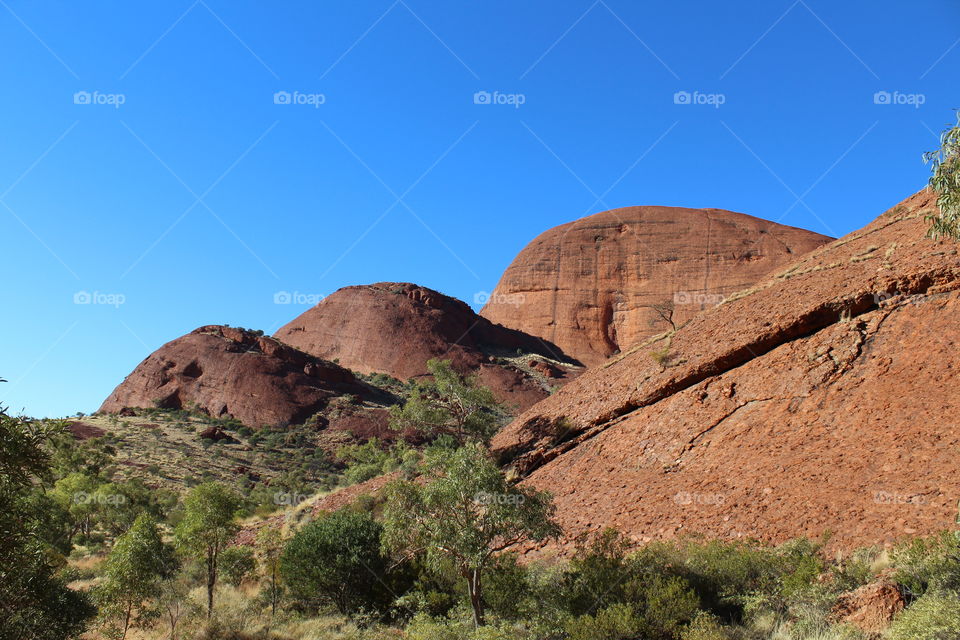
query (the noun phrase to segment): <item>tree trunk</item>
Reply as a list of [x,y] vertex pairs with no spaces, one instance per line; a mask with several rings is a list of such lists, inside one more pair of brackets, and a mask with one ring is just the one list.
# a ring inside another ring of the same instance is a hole
[[479,627],[485,625],[484,613],[484,609],[482,597],[482,587],[479,569],[470,569],[467,577],[468,581],[468,591],[473,611],[473,616],[475,627]]
[[131,615],[132,605],[132,601],[128,601],[127,606],[122,634],[121,636],[121,640],[125,639],[128,631]]
[[208,619],[212,616],[212,612],[214,599],[214,589],[216,581],[216,556],[214,551],[208,552],[207,567],[207,584],[208,608],[207,615]]

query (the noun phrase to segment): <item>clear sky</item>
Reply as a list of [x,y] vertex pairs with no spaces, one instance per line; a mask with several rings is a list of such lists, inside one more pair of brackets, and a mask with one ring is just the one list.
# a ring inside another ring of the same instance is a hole
[[836,236],[851,232],[924,185],[928,172],[920,160],[960,106],[960,4],[955,0],[759,0],[726,2],[610,0],[270,0],[0,0],[0,133],[0,261],[4,284],[0,400],[12,410],[42,417],[92,411],[144,357],[162,344],[203,324],[224,323],[272,331],[307,308],[308,303],[347,284],[409,280],[475,303],[528,241],[549,227],[609,208],[645,204],[727,208]]

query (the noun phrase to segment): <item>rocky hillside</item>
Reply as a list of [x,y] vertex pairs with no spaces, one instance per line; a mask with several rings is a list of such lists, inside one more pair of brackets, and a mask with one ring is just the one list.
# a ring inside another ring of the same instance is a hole
[[461,373],[474,374],[507,405],[525,409],[549,395],[550,388],[561,383],[578,370],[559,349],[549,342],[493,323],[477,315],[463,302],[427,288],[408,283],[379,283],[340,289],[277,331],[275,338],[320,358],[331,360],[360,373],[383,373],[404,381],[427,373],[426,362],[432,358],[449,359]]
[[486,319],[546,339],[587,366],[593,366],[649,337],[685,323],[702,310],[711,307],[737,291],[750,287],[769,273],[831,240],[827,236],[724,210],[647,206],[622,208],[600,213],[550,229],[533,240],[510,265],[481,313]]
[[905,535],[929,533],[952,524],[960,491],[956,455],[960,440],[960,322],[960,260],[956,241],[927,239],[924,215],[935,210],[933,195],[924,190],[882,215],[867,227],[815,250],[748,289],[728,296],[725,303],[692,317],[675,334],[648,341],[589,371],[511,423],[493,442],[498,454],[537,487],[553,491],[567,536],[614,525],[640,541],[695,533],[718,538],[757,537],[770,541],[835,532],[834,544],[841,547],[888,542]]
[[298,350],[276,340],[247,330],[211,324],[199,328],[164,345],[145,359],[113,392],[100,407],[100,412],[115,413],[129,407],[195,410],[216,418],[230,416],[251,427],[282,426],[303,422],[329,405],[335,399],[349,397],[357,402],[384,402],[384,393],[358,380],[348,369]]

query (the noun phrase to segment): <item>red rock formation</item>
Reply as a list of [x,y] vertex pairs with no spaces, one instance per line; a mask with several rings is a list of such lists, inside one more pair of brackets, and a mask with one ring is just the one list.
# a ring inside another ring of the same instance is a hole
[[214,417],[231,416],[252,427],[283,425],[302,422],[325,406],[334,397],[345,394],[369,395],[370,389],[356,380],[352,373],[341,367],[297,350],[278,341],[243,329],[212,325],[202,327],[166,344],[149,356],[117,387],[100,408],[100,412],[118,412],[128,407],[195,408]]
[[906,606],[905,598],[896,585],[888,580],[882,580],[864,586],[841,596],[833,610],[835,621],[852,625],[867,633],[872,638],[880,638],[894,619]]
[[531,242],[510,264],[480,315],[490,320],[547,340],[589,367],[647,338],[681,324],[735,292],[747,288],[778,267],[831,240],[822,235],[723,210],[647,206],[622,208],[600,213],[546,231]]
[[811,252],[793,264],[718,306],[696,315],[669,340],[649,341],[589,371],[515,420],[495,437],[494,448],[503,460],[511,461],[533,486],[553,492],[567,536],[613,525],[639,541],[696,533],[716,538],[754,537],[773,542],[832,531],[836,548],[890,542],[902,536],[932,533],[952,524],[960,488],[955,452],[960,444],[960,392],[956,389],[960,361],[960,263],[957,241],[927,239],[924,215],[935,210],[933,194],[923,190],[862,229]]
[[548,386],[528,368],[498,361],[497,356],[515,357],[521,352],[561,360],[567,359],[555,346],[547,342],[495,324],[475,314],[465,303],[424,287],[408,283],[378,283],[340,289],[277,331],[274,337],[318,357],[333,360],[350,369],[364,374],[383,373],[404,380],[427,374],[426,362],[432,358],[449,359],[461,373],[477,373],[481,383],[491,388],[502,402],[525,409],[548,395]]

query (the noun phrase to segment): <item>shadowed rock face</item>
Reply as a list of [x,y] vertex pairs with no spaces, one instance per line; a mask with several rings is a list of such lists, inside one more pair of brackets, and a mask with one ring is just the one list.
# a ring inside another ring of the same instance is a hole
[[492,321],[550,341],[569,355],[591,367],[645,339],[671,329],[670,319],[679,326],[707,307],[712,307],[734,292],[745,289],[779,267],[831,240],[826,236],[723,210],[647,206],[614,209],[554,228],[536,238],[513,260],[480,315]]
[[127,407],[195,408],[214,417],[231,416],[252,427],[283,425],[302,422],[325,406],[334,397],[346,394],[368,397],[372,390],[356,380],[351,372],[339,366],[299,351],[274,339],[241,329],[214,325],[199,328],[164,345],[145,359],[113,392],[101,406],[100,411],[112,413]]
[[[312,355],[329,360],[336,360],[343,366],[361,373],[384,373],[402,380],[427,374],[426,362],[432,358],[449,359],[460,372],[478,375],[481,383],[491,388],[500,401],[525,409],[548,395],[548,386],[532,367],[505,363],[496,357],[516,357],[518,352],[563,361],[568,360],[556,346],[545,341],[495,324],[477,315],[465,303],[427,288],[408,283],[379,283],[340,289],[277,331],[275,337]],[[558,374],[556,382],[562,382],[572,368],[568,367]]]
[[774,542],[833,531],[832,545],[839,548],[889,542],[906,535],[930,534],[953,523],[960,483],[955,454],[960,443],[960,321],[960,260],[957,241],[927,239],[924,215],[935,210],[933,194],[923,190],[863,229],[815,250],[721,305],[696,315],[671,338],[640,345],[601,366],[596,366],[509,424],[493,441],[498,456],[514,465],[531,485],[553,492],[567,536],[613,525],[639,541],[696,533],[719,538],[755,537]]

